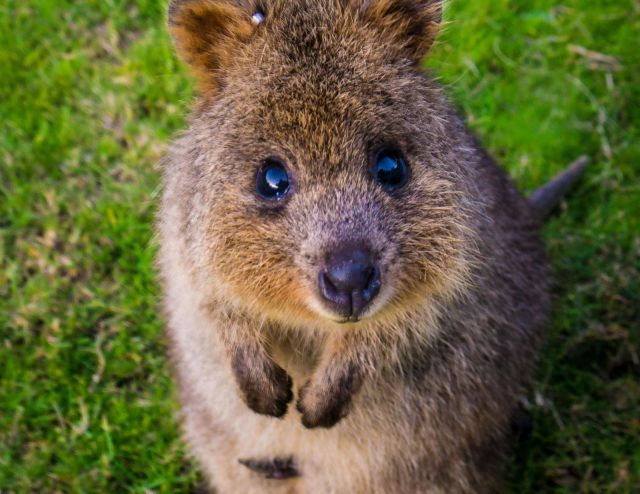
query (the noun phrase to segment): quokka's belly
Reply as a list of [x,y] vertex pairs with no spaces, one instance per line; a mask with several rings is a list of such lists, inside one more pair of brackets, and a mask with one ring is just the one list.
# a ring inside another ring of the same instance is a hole
[[386,445],[384,435],[363,426],[361,414],[355,412],[331,429],[307,429],[302,426],[300,416],[292,402],[285,417],[281,419],[258,415],[247,407],[239,398],[231,375],[222,368],[214,374],[222,379],[206,382],[199,376],[181,376],[183,424],[186,438],[198,461],[219,493],[294,493],[325,494],[389,492],[376,489],[379,475],[398,452]]
[[360,405],[361,399],[370,391],[366,389],[355,401],[350,414],[331,429],[306,429],[301,423],[300,415],[291,402],[286,415],[281,419],[259,415],[249,409],[239,396],[233,376],[220,348],[213,346],[206,351],[191,339],[188,348],[175,348],[176,358],[184,364],[178,370],[182,404],[182,414],[184,433],[191,450],[218,494],[237,493],[356,494],[394,492],[381,484],[388,483],[394,462],[402,459],[402,455],[412,455],[406,447],[403,452],[400,437],[402,431],[380,426],[380,420],[387,410],[375,409],[376,421]]

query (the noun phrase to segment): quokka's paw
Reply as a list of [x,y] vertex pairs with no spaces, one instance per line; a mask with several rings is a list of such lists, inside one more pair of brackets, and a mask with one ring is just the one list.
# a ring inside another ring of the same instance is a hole
[[293,400],[292,381],[291,377],[280,367],[275,364],[268,377],[263,382],[259,381],[255,383],[250,392],[245,392],[246,401],[248,406],[257,413],[277,417],[282,417],[287,413],[288,405]]
[[340,386],[336,389],[329,387],[323,388],[309,381],[300,390],[298,399],[296,405],[297,410],[302,414],[302,424],[307,428],[329,428],[335,425],[348,414],[348,406],[351,400],[352,393],[348,386]]
[[285,416],[289,404],[293,398],[292,380],[285,370],[269,359],[258,359],[250,362],[246,360],[234,362],[234,370],[245,402],[250,409],[259,414],[277,417]]
[[257,459],[253,458],[245,459],[238,459],[239,463],[254,472],[262,475],[267,479],[284,480],[300,476],[300,473],[292,457],[277,457],[270,459]]

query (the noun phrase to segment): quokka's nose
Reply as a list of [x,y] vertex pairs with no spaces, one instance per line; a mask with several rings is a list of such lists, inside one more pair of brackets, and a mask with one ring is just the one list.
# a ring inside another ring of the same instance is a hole
[[359,316],[379,292],[381,284],[380,271],[369,249],[359,245],[345,245],[330,253],[327,257],[325,268],[319,274],[319,285],[321,294],[333,309],[342,316],[354,320]]

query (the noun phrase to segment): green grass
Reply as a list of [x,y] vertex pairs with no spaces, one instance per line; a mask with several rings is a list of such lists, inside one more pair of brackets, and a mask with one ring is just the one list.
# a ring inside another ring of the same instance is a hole
[[[168,373],[154,271],[153,220],[159,181],[155,166],[171,136],[184,125],[185,112],[192,94],[184,69],[176,61],[164,29],[164,2],[145,0],[3,0],[0,11],[0,492],[190,492],[200,482],[178,439],[173,386]],[[449,23],[428,63],[438,73],[473,128],[525,191],[531,191],[582,153],[594,159],[584,182],[543,230],[556,269],[556,309],[534,390],[528,400],[535,424],[532,437],[520,443],[509,472],[513,493],[640,493],[640,111],[640,3],[636,0],[511,1],[452,0],[446,15]]]

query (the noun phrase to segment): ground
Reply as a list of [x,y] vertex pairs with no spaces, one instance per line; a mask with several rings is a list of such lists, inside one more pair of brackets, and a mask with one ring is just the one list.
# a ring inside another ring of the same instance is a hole
[[[154,263],[153,218],[158,196],[158,161],[171,137],[184,126],[185,113],[192,98],[191,81],[174,56],[165,29],[164,2],[155,0],[3,0],[0,4],[0,402],[0,492],[191,492],[200,481],[178,438],[174,389],[167,366]],[[567,0],[560,5],[553,1],[450,0],[446,14],[447,26],[427,64],[438,74],[469,123],[524,191],[532,191],[582,153],[593,159],[584,181],[543,229],[556,272],[556,309],[534,388],[527,401],[534,420],[533,434],[519,443],[509,473],[513,493],[640,493],[640,107],[640,2],[636,0]]]

